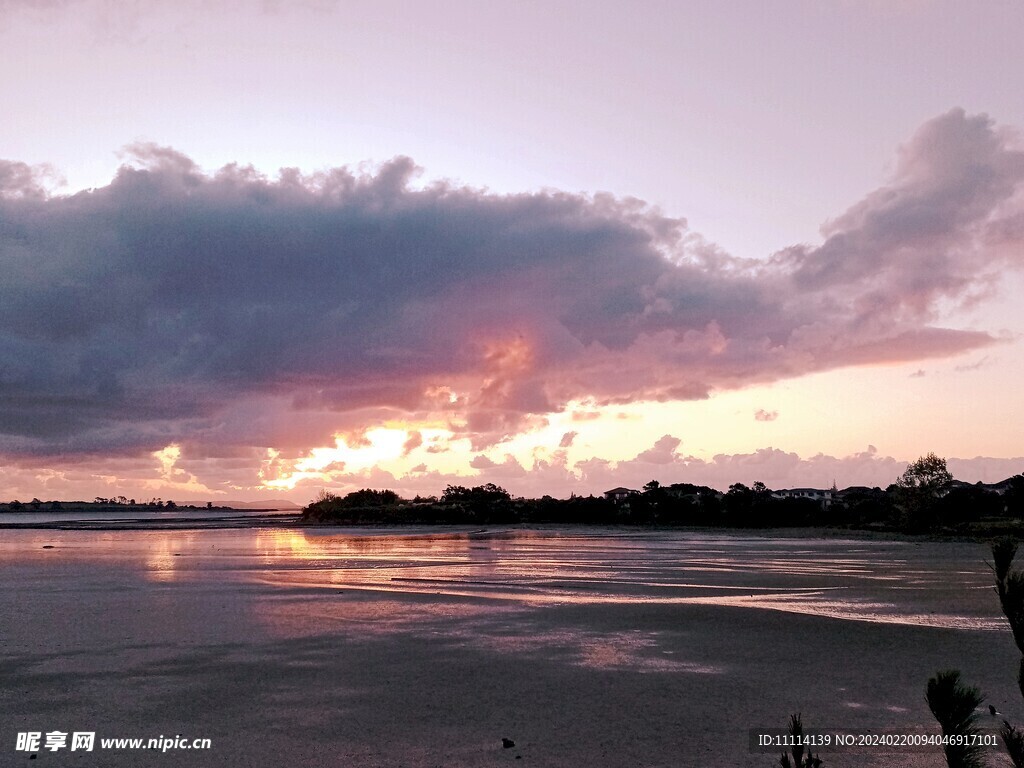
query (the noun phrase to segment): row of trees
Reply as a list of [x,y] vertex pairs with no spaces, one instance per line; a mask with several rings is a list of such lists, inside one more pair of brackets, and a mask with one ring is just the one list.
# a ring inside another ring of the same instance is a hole
[[[178,508],[178,504],[171,500],[165,500],[157,498],[137,503],[135,499],[129,499],[123,496],[106,498],[96,496],[92,502],[68,502],[54,501],[44,502],[37,498],[25,503],[15,499],[6,506],[11,511],[38,510],[44,509],[59,510],[69,507],[76,509],[84,507],[142,507],[173,510]],[[208,503],[206,507],[211,507],[212,503]]]
[[887,488],[854,488],[832,493],[826,504],[817,499],[777,495],[763,483],[735,484],[724,494],[710,487],[683,483],[664,486],[654,479],[641,489],[617,500],[594,496],[556,499],[546,495],[538,499],[513,498],[505,489],[491,483],[470,487],[448,485],[440,497],[419,497],[407,501],[391,490],[359,490],[342,497],[325,491],[304,510],[304,521],[327,523],[547,523],[733,527],[833,526],[882,528],[912,532],[965,528],[981,521],[1024,517],[1024,475],[1013,478],[1002,495],[982,485],[955,484],[944,460],[931,453],[913,462],[899,479]]
[[159,497],[155,497],[149,500],[138,503],[134,498],[129,499],[124,496],[119,496],[107,498],[96,496],[93,503],[97,505],[118,506],[141,506],[172,509],[176,509],[177,505],[174,501],[170,500],[165,501]]
[[359,524],[494,524],[539,523],[609,524],[631,522],[630,504],[620,505],[602,497],[577,497],[561,500],[546,496],[539,499],[513,498],[506,489],[491,483],[470,487],[448,485],[440,496],[416,497],[410,500],[402,499],[394,491],[358,490],[341,497],[329,492],[321,492],[317,499],[303,509],[302,521],[314,523]]

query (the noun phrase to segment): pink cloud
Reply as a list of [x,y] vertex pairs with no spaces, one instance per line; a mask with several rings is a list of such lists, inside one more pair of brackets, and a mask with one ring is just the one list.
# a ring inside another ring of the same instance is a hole
[[498,465],[485,455],[476,455],[469,463],[470,467],[477,469],[491,469]]
[[[108,186],[70,196],[48,196],[35,170],[17,162],[0,163],[0,253],[15,266],[0,283],[0,357],[5,361],[0,429],[0,456],[44,466],[51,459],[146,455],[175,441],[183,458],[259,455],[268,446],[292,456],[313,445],[329,445],[337,431],[357,438],[370,426],[396,420],[442,422],[480,451],[540,425],[575,401],[607,404],[706,398],[717,392],[848,366],[940,358],[993,346],[1000,339],[986,331],[942,327],[942,308],[985,300],[1001,271],[1022,266],[1024,152],[988,118],[953,110],[925,123],[901,149],[893,178],[824,225],[822,244],[793,246],[762,262],[731,257],[688,230],[686,224],[638,201],[552,192],[500,196],[443,182],[414,189],[412,160],[399,157],[370,172],[339,168],[306,176],[288,169],[272,180],[237,164],[208,175],[175,149],[141,144]],[[646,451],[641,462],[675,465],[675,444]]]
[[418,431],[411,431],[403,446],[403,455],[408,455],[413,450],[423,445],[423,439],[422,434]]
[[[402,476],[377,468],[347,472],[339,465],[331,481],[316,477],[301,480],[292,491],[261,488],[260,461],[239,458],[180,460],[176,466],[178,478],[192,476],[211,490],[191,490],[169,483],[151,456],[144,459],[87,460],[51,469],[13,465],[0,466],[0,484],[9,499],[90,499],[97,495],[200,501],[230,499],[286,498],[304,504],[324,486],[341,494],[364,487],[391,488],[406,496],[439,494],[447,484],[470,485],[492,482],[508,488],[513,494],[532,497],[598,494],[614,486],[640,488],[651,479],[666,484],[682,482],[711,486],[723,491],[736,481],[749,485],[760,480],[771,488],[866,485],[884,488],[898,479],[909,462],[880,454],[873,446],[855,454],[839,457],[822,454],[807,457],[774,448],[703,458],[679,453],[680,439],[667,434],[631,459],[616,462],[596,457],[569,463],[565,451],[557,451],[525,467],[511,455],[498,462],[479,454],[459,473],[441,473],[421,463]],[[994,482],[1024,472],[1024,458],[950,457],[947,464],[955,478],[969,482]],[[271,462],[264,458],[263,465],[272,471]]]
[[680,439],[669,435],[665,435],[659,438],[651,448],[638,454],[634,461],[638,462],[654,464],[669,464],[675,461],[677,457],[676,450],[681,443]]

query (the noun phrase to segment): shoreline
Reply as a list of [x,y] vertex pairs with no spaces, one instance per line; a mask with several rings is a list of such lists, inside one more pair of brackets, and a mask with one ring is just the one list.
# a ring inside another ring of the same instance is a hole
[[615,535],[632,534],[664,534],[671,533],[775,540],[794,539],[846,539],[865,541],[919,543],[986,543],[1010,535],[1003,531],[978,532],[973,534],[955,533],[930,533],[914,534],[891,530],[813,526],[753,528],[733,527],[585,524],[577,523],[515,523],[482,527],[478,525],[373,523],[355,524],[309,523],[300,520],[301,511],[221,509],[242,514],[216,518],[184,517],[148,520],[139,518],[53,521],[0,522],[0,530],[123,531],[210,530],[257,528],[280,528],[341,533],[352,532],[378,531],[385,535],[392,531],[397,536],[445,533],[491,535],[521,531],[586,533]]

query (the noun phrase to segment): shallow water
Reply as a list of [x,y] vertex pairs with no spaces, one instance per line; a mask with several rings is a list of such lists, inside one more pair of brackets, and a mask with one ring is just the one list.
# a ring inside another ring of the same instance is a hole
[[173,510],[164,509],[119,511],[115,510],[96,512],[77,510],[47,510],[12,512],[0,512],[0,528],[23,528],[64,525],[75,528],[87,528],[123,526],[135,523],[151,527],[189,522],[193,527],[216,527],[225,521],[237,521],[250,524],[262,518],[280,520],[298,517],[298,510],[192,509],[178,508]]
[[985,548],[976,544],[800,538],[784,539],[672,532],[537,530],[338,529],[248,528],[231,530],[139,531],[131,530],[5,531],[0,542],[0,555],[6,562],[43,565],[56,560],[123,567],[148,580],[165,582],[231,579],[275,588],[348,589],[471,598],[515,604],[696,603],[791,612],[849,620],[1002,632],[1006,628],[993,597]]
[[[728,765],[760,766],[778,759],[747,752],[749,729],[782,726],[790,712],[803,711],[812,726],[860,731],[930,733],[936,730],[922,698],[926,678],[942,667],[957,666],[1004,712],[1020,706],[1014,683],[1015,651],[994,597],[984,547],[977,544],[816,538],[773,539],[741,535],[614,529],[291,528],[280,525],[219,529],[120,529],[116,523],[104,529],[0,529],[0,715],[0,755],[18,730],[55,728],[72,719],[115,734],[182,732],[215,738],[215,753],[162,757],[182,765],[495,765],[515,758],[501,749],[499,737],[512,733],[522,757],[536,765],[704,765],[681,755],[729,755]],[[872,766],[884,753],[830,755],[826,765]],[[906,766],[941,764],[934,753],[890,755]],[[109,753],[104,765],[157,765],[132,753]],[[62,753],[62,765],[88,765],[77,755]]]

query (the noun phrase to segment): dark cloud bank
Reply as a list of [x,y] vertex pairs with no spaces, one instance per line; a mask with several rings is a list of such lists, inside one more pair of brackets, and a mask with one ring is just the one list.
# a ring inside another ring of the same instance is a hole
[[503,196],[447,184],[413,187],[414,163],[399,157],[365,176],[342,168],[310,176],[286,169],[273,181],[234,164],[208,175],[175,150],[141,145],[109,186],[69,196],[47,196],[36,171],[20,163],[0,161],[0,452],[9,456],[131,454],[180,442],[192,456],[231,456],[252,446],[302,447],[326,442],[332,432],[386,416],[444,415],[480,449],[578,397],[599,403],[706,397],[710,392],[850,365],[942,357],[996,342],[989,333],[940,328],[939,308],[982,299],[1002,269],[1022,264],[1024,154],[987,118],[954,110],[927,122],[901,150],[894,178],[824,226],[821,246],[795,245],[764,262],[733,259],[689,232],[685,224],[635,201],[548,192]]

